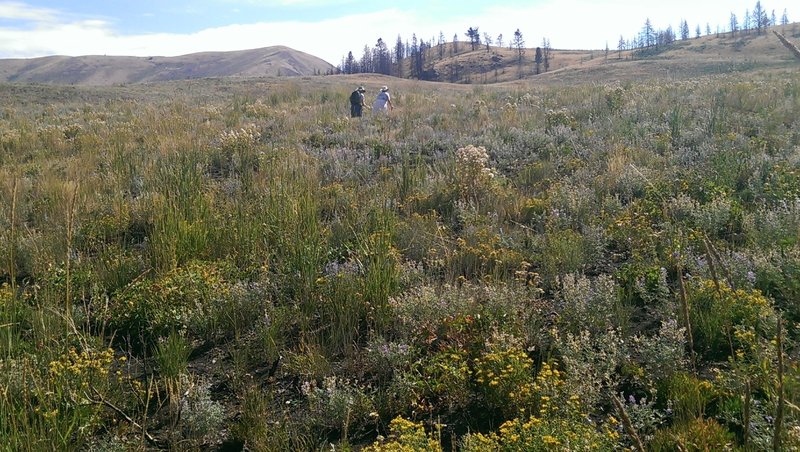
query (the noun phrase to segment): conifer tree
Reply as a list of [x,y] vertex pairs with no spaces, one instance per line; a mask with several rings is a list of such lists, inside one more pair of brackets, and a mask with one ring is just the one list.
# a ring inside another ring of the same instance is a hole
[[543,38],[542,42],[544,65],[545,72],[548,72],[550,67],[552,48],[549,39]]
[[650,47],[655,44],[655,31],[649,18],[649,16],[646,21],[642,30],[642,36],[640,40],[644,47]]
[[349,51],[347,56],[344,62],[343,68],[342,69],[345,74],[353,74],[357,72],[357,64],[352,52],[353,51]]
[[476,45],[480,45],[480,35],[477,27],[470,27],[465,34],[468,37],[473,51],[476,49]]
[[758,35],[762,34],[762,32],[767,24],[769,20],[767,17],[766,12],[762,6],[760,0],[758,0],[754,8],[753,13],[753,21]]
[[396,76],[401,77],[403,76],[403,60],[405,56],[405,47],[400,35],[398,34],[394,49],[394,57],[396,65]]
[[518,61],[521,65],[525,49],[524,48],[525,42],[522,34],[520,30],[516,28],[512,42],[513,47],[517,49],[518,53]]

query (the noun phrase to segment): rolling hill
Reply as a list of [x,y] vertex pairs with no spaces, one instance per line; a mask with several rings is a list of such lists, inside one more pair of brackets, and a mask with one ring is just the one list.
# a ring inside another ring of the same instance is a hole
[[[538,74],[534,62],[535,48],[524,49],[521,62],[517,50],[508,47],[480,46],[473,50],[463,41],[457,48],[450,43],[431,48],[425,53],[424,78],[429,81],[469,84],[514,83],[524,79],[541,83],[577,83],[590,81],[631,80],[643,78],[688,78],[718,73],[793,67],[798,63],[790,52],[771,31],[760,35],[753,33],[733,35],[724,33],[677,41],[669,45],[634,51],[576,50],[553,49],[548,72],[541,65]],[[243,78],[273,76],[304,76],[332,73],[336,68],[319,58],[284,46],[275,46],[258,49],[226,52],[207,52],[171,57],[91,56],[70,57],[55,56],[27,59],[0,59],[0,82],[93,86],[173,81],[208,78]],[[795,23],[785,26],[772,27],[796,44],[800,41],[800,24]],[[400,78],[412,78],[410,57],[402,61]],[[369,74],[353,74],[357,78],[369,77]]]
[[[426,52],[424,68],[425,78],[430,81],[475,84],[511,82],[519,80],[532,80],[544,83],[567,83],[608,80],[631,80],[643,77],[674,78],[687,78],[711,74],[750,70],[793,67],[798,63],[790,52],[771,31],[779,31],[796,44],[800,43],[800,23],[776,26],[759,36],[753,31],[732,36],[728,32],[676,41],[668,45],[633,51],[575,50],[553,49],[549,71],[545,72],[542,64],[538,75],[534,63],[535,48],[524,49],[521,64],[517,50],[506,47],[481,46],[473,50],[463,41],[455,50],[452,43],[432,47]],[[410,58],[404,61],[401,76],[411,75]]]
[[75,57],[55,56],[27,59],[0,59],[0,81],[5,82],[93,85],[105,85],[139,83],[217,77],[295,76],[313,75],[333,70],[333,66],[319,58],[284,46],[275,46],[250,50],[223,52],[205,52],[173,57],[84,56]]

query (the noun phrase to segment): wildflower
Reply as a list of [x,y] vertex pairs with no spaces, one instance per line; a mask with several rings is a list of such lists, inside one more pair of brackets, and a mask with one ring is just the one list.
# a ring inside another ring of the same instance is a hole
[[552,445],[561,445],[560,441],[556,438],[550,435],[543,435],[542,440],[545,444]]

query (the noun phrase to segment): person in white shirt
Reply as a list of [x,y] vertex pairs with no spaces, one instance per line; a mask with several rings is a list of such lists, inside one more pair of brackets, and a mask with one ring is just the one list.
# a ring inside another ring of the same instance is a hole
[[389,89],[387,86],[383,86],[380,91],[375,100],[373,104],[373,112],[376,114],[383,113],[387,113],[391,109],[393,109],[393,107],[389,93]]

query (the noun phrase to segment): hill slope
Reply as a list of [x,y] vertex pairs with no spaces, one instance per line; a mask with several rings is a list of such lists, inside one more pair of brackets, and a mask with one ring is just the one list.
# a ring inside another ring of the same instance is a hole
[[174,57],[83,56],[77,57],[53,56],[29,59],[10,59],[0,60],[0,81],[11,82],[100,85],[178,80],[213,77],[232,77],[312,75],[318,73],[325,73],[333,68],[330,64],[314,56],[282,46],[239,51],[198,53]]
[[[540,76],[542,82],[570,83],[591,81],[634,80],[645,78],[688,79],[706,75],[735,72],[766,71],[797,68],[797,62],[791,53],[771,31],[758,35],[754,32],[732,36],[728,33],[716,34],[677,42],[670,45],[642,51],[610,52],[608,59],[598,58],[578,66],[573,65]],[[800,40],[800,24],[795,23],[785,27],[772,27],[779,32],[783,31],[788,39],[796,43]]]
[[[540,65],[538,73],[534,62],[535,48],[524,49],[521,63],[517,50],[506,47],[481,46],[472,51],[467,43],[460,43],[456,50],[451,42],[426,51],[423,78],[433,81],[457,83],[486,83],[509,82],[526,79],[548,82],[575,82],[614,79],[628,80],[643,77],[685,78],[709,74],[756,69],[783,68],[795,64],[792,55],[771,31],[757,36],[754,30],[747,34],[740,33],[735,36],[726,33],[695,38],[641,51],[593,50],[552,50],[549,71],[545,72],[544,65]],[[795,43],[800,42],[800,23],[772,27]],[[409,58],[404,61],[401,75],[406,76],[412,73]]]

